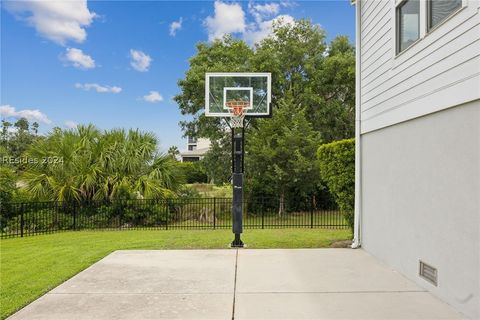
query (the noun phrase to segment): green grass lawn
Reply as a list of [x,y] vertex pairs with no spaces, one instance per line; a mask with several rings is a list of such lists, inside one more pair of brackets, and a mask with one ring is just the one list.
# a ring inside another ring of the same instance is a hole
[[[195,249],[226,248],[233,236],[230,230],[166,230],[161,231],[101,231],[69,232],[20,238],[0,240],[0,318],[4,318],[94,263],[113,251],[121,249]],[[248,248],[309,248],[328,247],[335,241],[351,239],[350,230],[306,229],[273,229],[268,230],[247,230],[242,237]]]

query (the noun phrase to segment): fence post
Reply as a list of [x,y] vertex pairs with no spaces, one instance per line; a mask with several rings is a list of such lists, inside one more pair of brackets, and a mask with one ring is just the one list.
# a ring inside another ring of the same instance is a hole
[[[119,224],[118,228],[121,229],[122,223],[122,217],[124,213],[125,209],[124,206],[123,199],[120,199],[120,206],[121,210],[119,210],[119,215],[118,220]],[[113,201],[115,201],[114,199]]]
[[216,199],[214,196],[213,201],[213,228],[215,231],[216,227]]
[[313,228],[313,224],[314,218],[313,219],[314,211],[314,196],[312,196],[311,199],[311,208],[310,212],[311,210],[310,228]]
[[76,205],[74,201],[73,203],[73,229],[75,232],[76,228]]
[[25,236],[24,235],[24,204],[22,203],[20,207],[21,212],[20,227],[21,237]]
[[263,197],[262,200],[262,206],[261,213],[262,211],[261,216],[261,224],[262,224],[261,228],[264,229],[264,217],[265,209],[263,205]]
[[165,216],[166,218],[165,229],[168,230],[168,220],[170,212],[170,210],[168,200],[164,203],[166,203],[166,208],[167,208],[166,212],[166,216]]

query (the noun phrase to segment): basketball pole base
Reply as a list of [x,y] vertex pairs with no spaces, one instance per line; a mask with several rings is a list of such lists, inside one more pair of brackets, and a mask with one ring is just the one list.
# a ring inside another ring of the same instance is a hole
[[233,248],[243,248],[244,246],[244,244],[241,239],[239,233],[236,233],[233,241],[230,246]]

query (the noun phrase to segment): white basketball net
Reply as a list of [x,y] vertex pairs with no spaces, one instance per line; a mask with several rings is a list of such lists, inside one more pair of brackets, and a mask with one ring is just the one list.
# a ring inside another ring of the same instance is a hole
[[245,108],[249,105],[249,101],[230,101],[226,103],[229,111],[231,114],[230,122],[230,126],[233,128],[242,128],[244,123],[245,113]]
[[242,128],[244,123],[243,121],[245,117],[245,114],[239,115],[241,116],[236,116],[232,114],[232,116],[230,119],[230,126],[233,128]]

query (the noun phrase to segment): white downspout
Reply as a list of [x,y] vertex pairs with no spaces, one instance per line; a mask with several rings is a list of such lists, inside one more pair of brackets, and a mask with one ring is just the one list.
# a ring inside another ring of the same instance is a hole
[[361,209],[362,205],[361,200],[362,200],[361,189],[361,114],[361,56],[360,52],[361,50],[361,10],[362,0],[356,0],[356,46],[355,44],[356,52],[356,70],[355,115],[355,192],[354,215],[354,238],[351,247],[354,248],[359,248],[361,245]]

